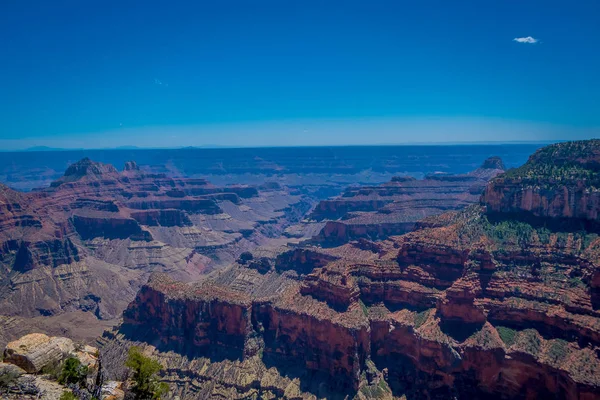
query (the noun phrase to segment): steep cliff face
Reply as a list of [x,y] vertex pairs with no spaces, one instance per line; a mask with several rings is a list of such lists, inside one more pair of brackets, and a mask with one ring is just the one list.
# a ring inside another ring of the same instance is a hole
[[165,348],[172,348],[180,352],[203,353],[214,351],[230,354],[242,354],[246,340],[251,328],[250,316],[251,306],[249,299],[239,294],[214,286],[191,287],[185,284],[174,281],[165,275],[154,274],[147,285],[143,286],[137,296],[124,313],[124,323],[134,329],[150,329],[154,336],[161,339]]
[[[276,299],[263,296],[249,296],[241,291],[209,281],[191,286],[175,281],[163,274],[154,274],[125,312],[121,329],[129,338],[149,341],[162,350],[174,350],[180,353],[201,356],[209,356],[220,359],[243,360],[260,355],[265,363],[280,367],[300,365],[309,370],[339,378],[339,389],[356,389],[370,344],[366,321],[360,310],[351,310],[348,314],[359,314],[359,324],[349,324],[342,318],[329,318],[310,311],[311,307],[324,308],[321,304],[299,295],[296,288],[290,287],[285,296]],[[272,284],[267,278],[259,286]]]
[[264,341],[264,358],[266,363],[271,362],[275,365],[287,366],[302,363],[306,369],[325,373],[332,378],[337,377],[337,382],[332,386],[342,389],[358,389],[361,372],[364,368],[365,356],[368,352],[370,344],[368,330],[365,325],[350,326],[341,324],[331,320],[285,307],[268,304],[257,304],[254,308],[254,318],[257,322]]
[[186,226],[192,226],[193,224],[187,214],[181,210],[177,209],[163,209],[159,210],[154,210],[134,212],[131,215],[139,224],[150,226],[177,226],[181,227]]
[[[117,215],[106,215],[89,216],[73,215],[72,222],[76,231],[83,240],[92,239],[98,237],[102,237],[110,239],[124,239],[142,235],[142,229],[135,219],[122,217]],[[151,240],[150,234],[149,239]]]

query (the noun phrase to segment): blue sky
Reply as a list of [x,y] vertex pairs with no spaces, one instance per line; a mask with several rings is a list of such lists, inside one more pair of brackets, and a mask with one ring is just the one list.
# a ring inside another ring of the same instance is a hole
[[225,145],[294,145],[574,139],[600,136],[600,1],[475,0],[465,1],[311,1],[223,0],[219,1],[7,0],[0,3],[0,148],[7,149],[40,145],[70,147]]

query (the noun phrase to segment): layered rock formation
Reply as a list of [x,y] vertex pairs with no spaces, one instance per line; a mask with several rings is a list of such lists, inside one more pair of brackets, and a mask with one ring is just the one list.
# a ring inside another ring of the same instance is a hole
[[389,182],[379,186],[353,187],[346,189],[342,195],[333,199],[321,201],[309,216],[313,220],[327,222],[315,239],[320,243],[330,245],[343,243],[361,238],[379,240],[408,232],[413,229],[417,221],[428,216],[435,215],[451,210],[456,210],[477,202],[487,182],[504,170],[504,165],[498,157],[491,157],[484,162],[481,167],[467,174],[461,175],[432,174],[421,180],[406,176],[395,177]]
[[[179,283],[163,275],[155,275],[127,308],[121,329],[106,334],[102,351],[116,359],[132,341],[142,340],[154,346],[156,355],[167,367],[164,378],[183,398],[305,398],[345,396],[361,398],[541,398],[600,399],[600,239],[593,229],[593,198],[597,155],[600,151],[600,142],[553,145],[535,154],[524,167],[491,180],[479,205],[421,220],[413,232],[374,243],[364,239],[328,248],[311,247],[242,256],[236,264],[195,285]],[[524,203],[511,200],[531,187],[545,199],[569,198],[583,186],[590,195],[587,212],[562,211],[560,224],[551,223],[555,215],[552,199],[526,211],[535,210],[535,220],[523,216]],[[565,165],[566,177],[576,173],[577,185],[563,185],[564,179],[556,179],[555,160]],[[536,171],[535,181],[514,178],[525,171]]]
[[[128,162],[121,173],[112,166],[85,158],[67,168],[64,175],[48,188],[28,193],[20,193],[0,184],[0,311],[2,315],[28,318],[82,311],[91,312],[99,319],[110,320],[118,317],[151,272],[165,272],[182,281],[196,280],[211,270],[232,262],[243,251],[269,242],[311,207],[311,200],[299,195],[292,195],[286,187],[265,187],[260,191],[253,187],[243,185],[219,187],[199,178],[172,178],[165,175],[144,172],[133,162]],[[5,329],[6,337],[0,337],[0,343],[15,338]],[[32,322],[31,331],[41,326]],[[19,334],[28,333],[20,329]]]

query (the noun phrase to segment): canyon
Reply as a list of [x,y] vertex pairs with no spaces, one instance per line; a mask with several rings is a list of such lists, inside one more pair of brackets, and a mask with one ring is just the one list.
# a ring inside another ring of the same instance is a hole
[[[177,178],[142,171],[135,162],[127,162],[123,170],[85,158],[68,167],[63,176],[44,189],[23,193],[0,184],[0,315],[4,322],[0,332],[0,344],[37,328],[52,334],[62,334],[65,325],[86,325],[81,331],[71,329],[67,332],[79,339],[91,339],[100,334],[110,320],[114,324],[151,272],[165,272],[182,281],[195,281],[212,270],[231,263],[244,251],[268,242],[278,243],[280,232],[303,215],[314,204],[314,199],[278,185],[249,186],[245,185],[216,186],[201,178]],[[97,329],[88,329],[91,322]],[[283,237],[282,243],[291,240]]]
[[360,186],[348,188],[338,197],[321,201],[309,215],[307,219],[317,222],[327,221],[315,239],[322,245],[339,245],[351,240],[363,239],[380,240],[390,236],[407,233],[415,227],[416,222],[426,217],[447,211],[460,209],[477,202],[482,191],[488,181],[504,171],[505,167],[500,157],[490,157],[477,169],[465,174],[453,174],[437,173],[426,175],[423,180],[408,176],[395,176],[387,183],[375,186]]
[[[243,252],[256,249],[275,249],[313,239],[329,221],[315,221],[309,213],[318,202],[340,192],[348,183],[381,182],[393,171],[412,165],[397,161],[390,166],[393,153],[377,161],[388,165],[367,173],[363,168],[373,164],[374,160],[356,158],[356,152],[349,152],[353,158],[338,160],[338,149],[316,149],[303,156],[294,151],[294,158],[284,157],[287,151],[279,150],[269,155],[279,157],[269,162],[259,157],[265,150],[253,150],[257,155],[247,160],[238,150],[230,151],[239,158],[214,158],[215,153],[183,149],[166,152],[178,156],[162,165],[152,164],[139,165],[133,160],[124,161],[122,169],[85,157],[68,165],[61,176],[41,174],[55,179],[44,181],[48,186],[23,192],[0,183],[0,334],[0,345],[31,332],[70,336],[76,340],[92,340],[104,330],[118,323],[122,313],[152,272],[164,272],[183,283],[201,280],[210,272],[231,264]],[[10,161],[12,170],[20,163],[19,174],[5,177],[11,186],[22,187],[41,182],[28,175],[22,180],[23,175],[40,173],[36,165],[42,163],[53,168],[76,152],[4,153],[1,162]],[[436,173],[449,181],[456,177],[462,183],[444,198],[445,185],[437,186],[438,203],[456,206],[476,201],[476,196],[466,194],[472,184],[482,185],[484,180],[465,174]],[[207,161],[221,163],[228,170],[215,170],[214,165],[204,170],[205,174],[222,181],[227,177],[251,184],[213,184],[195,172]],[[449,156],[445,155],[426,168],[438,168],[440,162],[452,162],[457,165],[469,163],[469,156]],[[419,187],[402,196],[386,196],[386,202],[395,204],[415,196],[424,188]],[[103,158],[118,159],[129,153],[121,151],[90,152]],[[159,156],[150,150],[132,152],[147,162]],[[183,176],[176,171],[184,166],[189,174]],[[509,148],[518,154],[524,150],[517,146]],[[451,196],[468,198],[460,201],[451,200]],[[419,184],[430,181],[411,178]],[[371,217],[374,221],[378,214],[373,210]],[[406,213],[409,208],[405,207],[397,213]],[[482,151],[499,150],[495,147]],[[385,183],[380,190],[387,191]],[[415,162],[421,168],[427,167]]]
[[110,381],[125,381],[127,349],[136,344],[162,364],[161,380],[170,386],[169,398],[194,399],[218,398],[357,399],[535,398],[600,399],[600,239],[598,235],[599,140],[555,144],[538,149],[519,168],[507,168],[499,157],[482,158],[472,167],[456,173],[380,174],[375,182],[336,177],[335,185],[320,179],[323,169],[312,166],[309,174],[290,182],[291,172],[269,175],[274,165],[260,161],[261,174],[271,178],[236,184],[212,184],[200,175],[179,176],[128,160],[121,169],[83,157],[45,188],[24,192],[0,185],[0,337],[2,344],[34,331],[86,341],[97,345]]
[[600,397],[600,301],[600,241],[594,227],[600,140],[556,144],[537,151],[524,166],[497,176],[486,185],[479,202],[462,209],[423,218],[411,232],[374,241],[364,237],[335,246],[321,246],[313,242],[243,253],[232,266],[215,271],[197,283],[182,283],[163,273],[153,274],[124,312],[122,325],[106,332],[101,341],[101,351],[117,363],[131,343],[146,343],[148,349],[165,367],[163,378],[181,398],[431,398],[541,398],[594,399]]

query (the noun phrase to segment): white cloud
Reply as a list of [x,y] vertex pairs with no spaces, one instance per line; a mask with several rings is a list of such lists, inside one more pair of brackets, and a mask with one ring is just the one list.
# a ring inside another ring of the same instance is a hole
[[530,36],[526,36],[528,37],[524,37],[514,38],[513,40],[519,43],[521,43],[534,44],[539,42],[539,40]]

